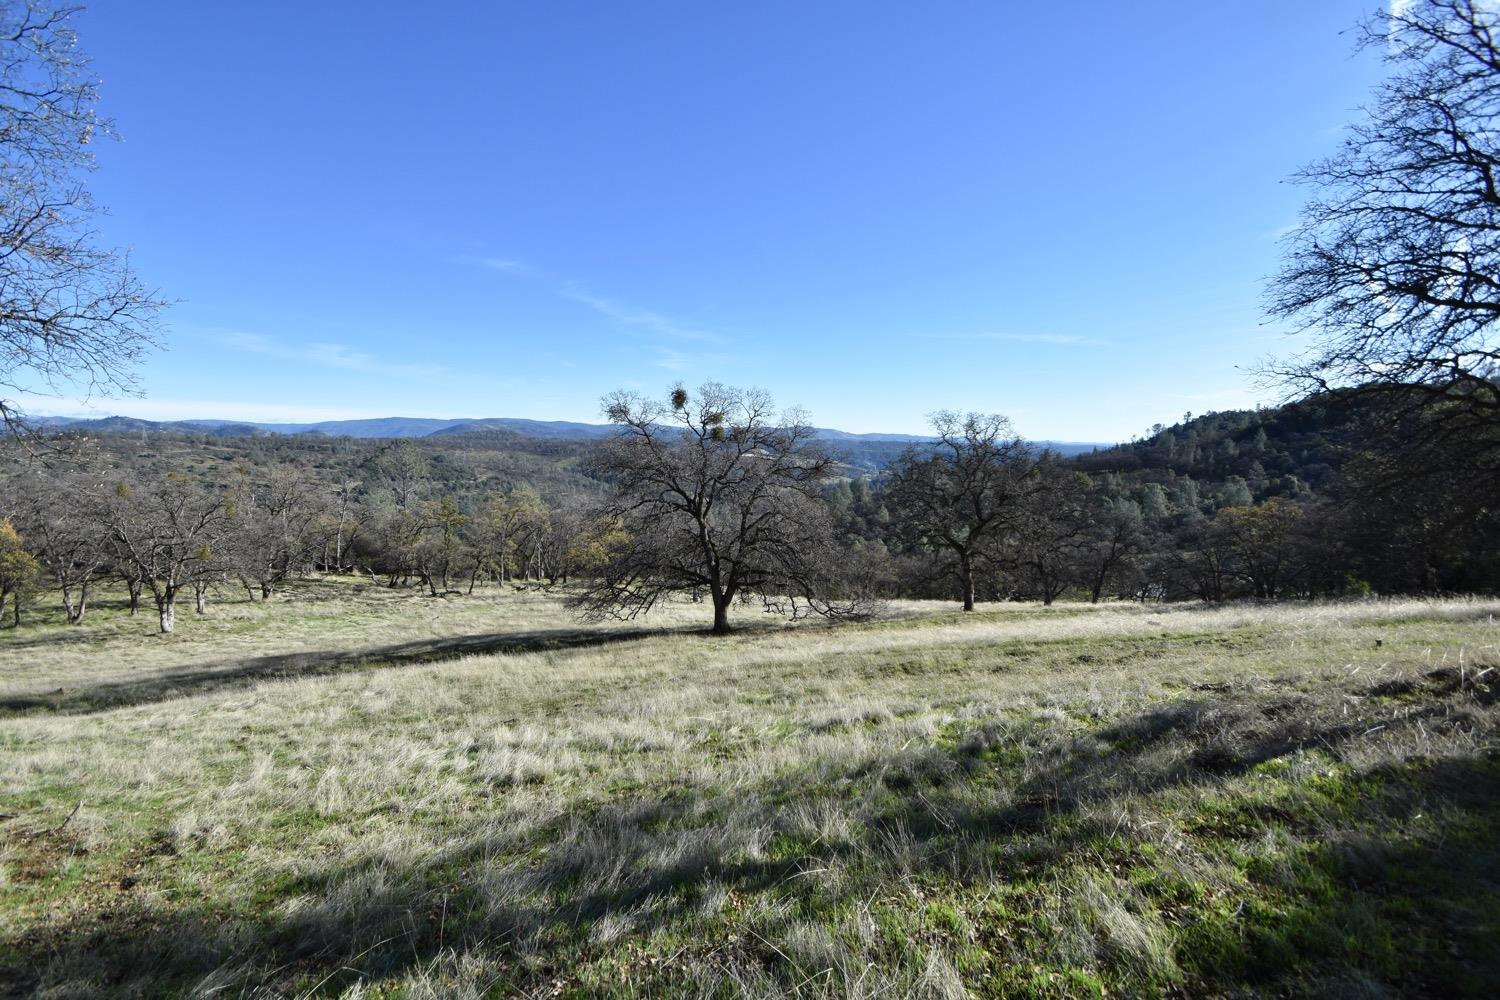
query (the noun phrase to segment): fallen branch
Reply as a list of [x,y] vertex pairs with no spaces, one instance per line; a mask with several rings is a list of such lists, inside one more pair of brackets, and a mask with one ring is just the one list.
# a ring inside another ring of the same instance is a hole
[[84,802],[81,800],[73,809],[61,824],[46,832],[49,836],[61,832],[72,820],[78,814]]

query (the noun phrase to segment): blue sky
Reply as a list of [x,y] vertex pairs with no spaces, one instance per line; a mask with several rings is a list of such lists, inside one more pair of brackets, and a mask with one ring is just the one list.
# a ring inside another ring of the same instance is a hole
[[398,415],[596,420],[600,394],[626,385],[657,393],[678,379],[762,386],[823,424],[854,431],[920,431],[935,408],[1007,412],[1028,437],[1099,441],[1129,438],[1155,422],[1272,399],[1245,371],[1260,358],[1295,347],[1260,315],[1264,279],[1306,193],[1283,181],[1300,164],[1333,148],[1381,69],[1370,54],[1355,56],[1349,28],[1370,8],[1366,0],[1260,0],[1250,3],[688,3],[222,4],[99,2],[76,23],[124,142],[103,144],[91,189],[112,210],[100,229],[174,305],[165,318],[168,349],[142,366],[143,399],[27,401],[33,411],[282,420]]

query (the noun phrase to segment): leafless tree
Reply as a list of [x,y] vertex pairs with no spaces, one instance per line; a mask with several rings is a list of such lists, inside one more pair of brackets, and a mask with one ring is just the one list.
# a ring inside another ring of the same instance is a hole
[[[256,588],[263,599],[268,599],[282,582],[305,569],[310,557],[320,519],[329,501],[320,485],[301,471],[290,467],[273,468],[263,483],[243,482],[238,488],[238,514],[221,567],[239,577],[253,598]],[[345,524],[341,517],[337,527],[341,535]]]
[[[95,166],[90,144],[96,137],[113,135],[111,124],[96,113],[97,83],[78,48],[71,22],[80,8],[50,6],[24,0],[0,2],[0,394],[73,388],[92,393],[132,388],[132,365],[154,345],[155,318],[163,303],[139,283],[121,252],[100,248],[89,223],[97,211],[79,177]],[[17,405],[0,398],[0,419],[13,428],[19,425]]]
[[601,521],[621,528],[621,540],[603,557],[599,575],[575,602],[586,615],[630,618],[648,610],[667,593],[706,591],[713,605],[713,632],[730,632],[729,610],[740,594],[772,596],[797,593],[823,614],[849,614],[853,605],[829,604],[823,588],[833,530],[820,485],[834,470],[834,461],[816,446],[813,430],[799,410],[777,415],[770,395],[709,382],[690,394],[679,385],[664,403],[622,390],[603,398],[603,412],[621,431],[600,452],[597,467],[611,483],[612,494],[598,515]]
[[362,483],[354,479],[344,478],[334,485],[330,502],[326,504],[320,522],[325,531],[325,547],[330,541],[334,550],[332,562],[325,555],[322,561],[325,568],[331,567],[335,572],[344,572],[346,568],[346,551],[357,535],[359,525],[355,501],[356,491]]
[[1008,419],[1001,415],[939,411],[930,418],[938,437],[936,445],[911,446],[889,469],[889,497],[902,528],[911,540],[944,558],[944,568],[959,581],[965,612],[974,610],[979,572],[997,566],[1001,559],[1000,542],[1017,529],[1023,516],[1024,478],[1032,465],[1030,446],[1016,435]]
[[61,591],[67,622],[80,625],[86,612],[92,586],[110,560],[110,552],[104,535],[87,502],[92,483],[91,476],[77,470],[30,466],[25,474],[6,486],[12,497],[13,516],[23,532],[33,543],[37,560],[43,572]]
[[157,482],[144,487],[121,480],[102,500],[101,515],[122,559],[135,569],[134,576],[152,592],[158,610],[160,629],[165,634],[174,631],[177,596],[181,588],[202,580],[215,567],[216,551],[238,509],[231,493],[172,473]]
[[1363,42],[1381,52],[1392,68],[1362,120],[1352,125],[1339,152],[1302,170],[1296,178],[1314,189],[1297,229],[1286,238],[1284,264],[1269,287],[1269,311],[1311,337],[1311,347],[1299,356],[1266,364],[1266,374],[1296,389],[1354,395],[1394,411],[1385,422],[1432,454],[1434,446],[1450,444],[1469,455],[1487,451],[1491,469],[1500,457],[1500,398],[1495,383],[1500,355],[1500,75],[1500,9],[1485,0],[1415,0],[1391,5],[1363,25]]

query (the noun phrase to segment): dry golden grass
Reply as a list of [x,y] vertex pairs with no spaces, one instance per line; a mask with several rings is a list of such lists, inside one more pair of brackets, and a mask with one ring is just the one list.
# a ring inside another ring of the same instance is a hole
[[[899,604],[889,620],[838,628],[786,624],[741,608],[747,630],[726,639],[703,635],[704,608],[684,602],[634,626],[578,627],[553,595],[535,591],[433,601],[327,581],[266,605],[219,605],[165,641],[110,607],[78,631],[51,624],[0,639],[0,811],[9,814],[0,862],[1,967],[20,990],[57,995],[196,995],[1045,996],[1472,988],[1500,966],[1482,947],[1494,851],[1461,872],[1478,898],[1403,890],[1363,903],[1340,871],[1378,882],[1411,844],[1473,844],[1494,830],[1470,793],[1496,784],[1492,664],[1500,664],[1500,602],[1484,600],[1225,607],[997,606],[966,617],[940,605]],[[1403,959],[1386,949],[1329,943],[1459,915],[1475,927],[1440,930]],[[1421,792],[1421,808],[1386,800],[1407,784]]]

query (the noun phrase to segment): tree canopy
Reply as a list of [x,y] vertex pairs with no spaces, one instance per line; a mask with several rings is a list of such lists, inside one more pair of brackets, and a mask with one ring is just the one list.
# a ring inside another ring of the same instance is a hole
[[799,410],[778,414],[768,393],[708,382],[692,393],[679,386],[663,402],[622,390],[603,399],[604,414],[622,430],[600,453],[596,465],[613,487],[599,517],[620,527],[620,539],[604,560],[601,572],[577,602],[587,613],[633,617],[672,592],[706,593],[712,603],[714,632],[729,632],[729,608],[737,595],[753,592],[771,600],[799,597],[824,614],[853,613],[855,604],[835,604],[830,584],[834,564],[833,527],[822,488],[834,471],[835,461],[815,444],[815,432]]

